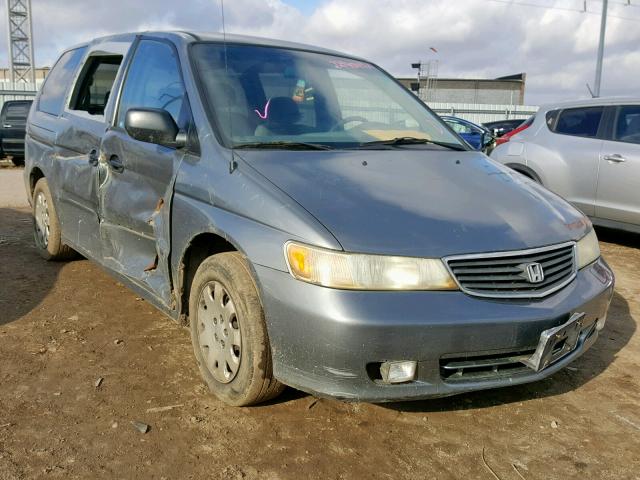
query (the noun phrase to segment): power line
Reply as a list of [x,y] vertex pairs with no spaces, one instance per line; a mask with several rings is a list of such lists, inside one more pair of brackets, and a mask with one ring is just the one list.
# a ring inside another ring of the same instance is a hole
[[509,6],[516,5],[521,6],[538,8],[552,10],[557,10],[574,12],[585,13],[592,13],[592,12],[574,8],[567,7],[563,7],[552,5],[545,5],[527,2],[518,1],[512,0],[487,0],[495,3],[499,3],[504,4]]
[[[640,8],[640,4],[633,4],[629,1],[608,1],[609,5],[613,5],[625,7]],[[588,0],[590,1],[594,1],[600,3],[604,2],[602,1],[604,0]]]
[[[550,5],[545,5],[527,2],[526,1],[506,0],[487,0],[495,3],[499,3],[507,6],[511,6],[515,5],[519,6],[537,8],[549,10],[553,10],[575,12],[583,14],[595,15],[600,16],[600,12],[575,8]],[[609,17],[631,22],[640,23],[640,18],[635,18],[618,15],[608,14]],[[620,5],[627,5],[626,3],[614,2]],[[639,5],[632,5],[632,7],[640,7]],[[593,2],[597,0],[589,0]]]

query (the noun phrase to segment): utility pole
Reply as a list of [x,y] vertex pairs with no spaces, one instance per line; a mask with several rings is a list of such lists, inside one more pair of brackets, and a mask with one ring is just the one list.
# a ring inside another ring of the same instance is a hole
[[606,26],[607,18],[608,0],[602,0],[603,8],[602,10],[600,34],[596,69],[595,84],[593,94],[594,97],[600,97],[603,60],[605,41]]
[[31,6],[31,0],[7,0],[8,42],[9,61],[11,80],[13,83],[22,82],[32,83],[35,90],[35,68],[34,59]]

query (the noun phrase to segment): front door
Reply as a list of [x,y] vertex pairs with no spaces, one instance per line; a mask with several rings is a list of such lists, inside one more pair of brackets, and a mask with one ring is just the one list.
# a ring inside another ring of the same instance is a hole
[[125,113],[132,108],[162,108],[168,111],[181,129],[186,129],[192,120],[182,79],[177,53],[172,45],[163,41],[146,39],[139,42],[126,77],[113,124],[104,135],[100,150],[99,206],[101,219],[100,232],[104,264],[123,274],[150,293],[165,306],[170,307],[172,302],[169,268],[170,240],[170,215],[174,178],[183,156],[184,151],[135,140],[128,135],[124,128]]
[[603,142],[600,158],[600,165],[597,189],[596,217],[640,226],[640,105],[624,105],[616,108],[616,114],[611,136]]

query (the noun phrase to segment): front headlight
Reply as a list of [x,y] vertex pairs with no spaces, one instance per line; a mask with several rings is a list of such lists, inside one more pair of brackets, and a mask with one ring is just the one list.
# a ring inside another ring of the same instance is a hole
[[295,278],[310,283],[338,289],[369,290],[458,290],[457,285],[440,259],[419,258],[348,253],[325,249],[292,242],[287,242],[285,246],[285,255],[290,272]]
[[592,228],[590,232],[577,242],[577,262],[578,270],[596,261],[600,256],[599,243],[595,232]]

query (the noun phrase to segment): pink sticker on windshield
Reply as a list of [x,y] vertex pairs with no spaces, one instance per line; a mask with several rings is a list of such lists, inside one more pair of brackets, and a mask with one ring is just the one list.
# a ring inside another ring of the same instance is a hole
[[264,109],[264,113],[260,112],[258,109],[256,109],[254,111],[262,120],[266,120],[268,117],[268,113],[271,99],[269,99],[266,103]]

